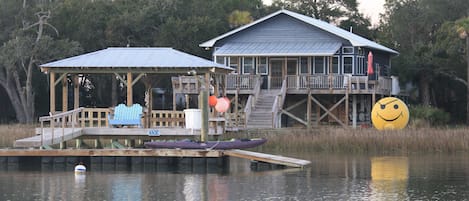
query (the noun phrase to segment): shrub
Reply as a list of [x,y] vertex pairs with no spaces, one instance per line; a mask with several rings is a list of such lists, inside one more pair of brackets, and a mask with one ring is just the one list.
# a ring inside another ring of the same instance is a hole
[[450,114],[441,109],[429,106],[426,106],[419,105],[415,106],[412,106],[409,108],[410,112],[410,118],[413,125],[418,127],[419,125],[423,125],[440,126],[449,123],[450,119]]

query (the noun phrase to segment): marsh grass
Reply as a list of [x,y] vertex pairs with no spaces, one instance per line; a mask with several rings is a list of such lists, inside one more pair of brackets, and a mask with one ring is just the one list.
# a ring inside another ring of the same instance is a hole
[[301,152],[322,152],[345,153],[365,153],[369,154],[398,153],[402,154],[417,153],[444,153],[469,152],[469,130],[466,128],[445,128],[447,129],[424,128],[414,129],[410,128],[396,131],[379,131],[370,128],[366,129],[321,128],[316,128],[309,132],[304,129],[255,130],[243,131],[240,135],[247,138],[264,137],[269,141],[261,148],[279,150],[291,150]]
[[[332,127],[323,127],[319,128],[314,128],[309,132],[305,129],[293,128],[249,130],[230,133],[223,135],[223,139],[238,138],[252,138],[263,137],[268,139],[267,143],[259,148],[280,151],[285,150],[303,152],[355,153],[375,154],[390,153],[398,153],[402,154],[411,153],[444,153],[469,152],[469,129],[465,127],[451,128],[432,128],[428,127],[420,128],[411,128],[395,131],[378,131],[372,128],[354,129],[348,129]],[[0,147],[5,148],[12,147],[15,140],[33,136],[36,125],[14,124],[9,125],[0,125]],[[88,145],[93,143],[89,140]],[[73,146],[73,140],[70,145]]]
[[36,125],[32,124],[6,124],[4,125],[0,125],[0,146],[1,148],[12,147],[15,140],[30,137],[35,135],[35,129]]

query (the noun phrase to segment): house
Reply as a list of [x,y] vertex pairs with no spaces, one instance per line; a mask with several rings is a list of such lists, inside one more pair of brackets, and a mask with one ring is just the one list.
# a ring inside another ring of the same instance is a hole
[[[234,72],[226,76],[225,80],[226,94],[232,98],[235,105],[232,112],[241,123],[248,128],[271,128],[297,126],[304,126],[309,127],[313,125],[334,124],[345,126],[370,122],[371,109],[377,98],[391,95],[392,87],[392,80],[390,75],[391,57],[398,55],[396,51],[325,22],[287,10],[280,10],[271,14],[198,45],[213,52],[213,61],[234,68]],[[372,59],[373,75],[367,75],[368,55],[371,51],[373,55]]]

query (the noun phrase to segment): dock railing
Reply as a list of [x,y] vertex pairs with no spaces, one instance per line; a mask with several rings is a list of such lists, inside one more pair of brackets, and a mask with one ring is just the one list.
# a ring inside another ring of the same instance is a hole
[[61,129],[61,133],[62,141],[64,141],[65,132],[65,128],[72,128],[72,132],[78,124],[79,114],[85,109],[81,107],[70,111],[58,113],[56,114],[51,114],[48,116],[44,116],[39,118],[40,123],[41,127],[41,145],[45,144],[44,143],[44,127],[45,122],[49,122],[51,131],[51,144],[53,144],[54,137],[55,133],[55,127],[57,124],[58,128],[56,129]]

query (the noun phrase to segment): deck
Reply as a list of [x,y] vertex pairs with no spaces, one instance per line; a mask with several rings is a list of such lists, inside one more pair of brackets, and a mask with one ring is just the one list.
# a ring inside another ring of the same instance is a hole
[[[201,129],[185,129],[185,124],[184,111],[153,111],[147,117],[142,119],[145,128],[131,127],[111,128],[107,119],[108,114],[113,111],[109,108],[79,108],[74,110],[63,112],[48,116],[40,117],[39,121],[42,127],[36,128],[35,136],[14,141],[14,147],[22,148],[48,146],[61,143],[70,140],[81,137],[96,138],[105,136],[112,137],[126,137],[133,138],[137,137],[154,138],[161,136],[167,136],[182,137],[180,136],[195,137],[201,135]],[[225,133],[225,119],[222,117],[209,118],[208,136],[219,136]]]

